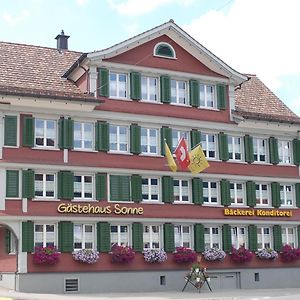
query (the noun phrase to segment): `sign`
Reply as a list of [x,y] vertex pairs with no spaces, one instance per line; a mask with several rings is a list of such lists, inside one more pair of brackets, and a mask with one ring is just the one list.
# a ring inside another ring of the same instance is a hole
[[224,211],[224,215],[227,216],[248,216],[267,217],[292,217],[292,211],[290,210],[267,209],[235,209],[225,208]]

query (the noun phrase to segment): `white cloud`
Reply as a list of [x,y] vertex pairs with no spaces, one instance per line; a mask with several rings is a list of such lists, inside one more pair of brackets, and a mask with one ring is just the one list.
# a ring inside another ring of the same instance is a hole
[[23,10],[18,14],[13,15],[7,12],[4,12],[2,15],[2,17],[5,23],[7,23],[9,26],[14,27],[16,26],[24,20],[30,16],[30,12],[27,10]]
[[126,26],[126,30],[129,36],[134,36],[138,34],[139,32],[139,27],[137,23],[134,23]]
[[86,5],[89,1],[90,0],[75,0],[77,5],[82,6]]

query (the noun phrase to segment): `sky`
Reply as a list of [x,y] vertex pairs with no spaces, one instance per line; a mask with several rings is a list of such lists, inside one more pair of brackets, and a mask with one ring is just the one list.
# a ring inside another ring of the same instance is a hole
[[51,47],[56,48],[56,37],[63,29],[66,35],[70,35],[69,42],[69,49],[82,52],[90,52],[106,48],[166,22],[171,19],[201,44],[234,69],[242,73],[257,75],[287,106],[300,116],[300,17],[300,0],[294,0],[0,0],[0,41]]

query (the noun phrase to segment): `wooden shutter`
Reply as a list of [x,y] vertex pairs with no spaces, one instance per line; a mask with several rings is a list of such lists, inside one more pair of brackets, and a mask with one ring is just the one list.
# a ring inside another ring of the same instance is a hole
[[62,118],[60,118],[58,123],[59,129],[59,148],[62,149],[73,149],[74,145],[74,121],[69,118],[68,119]]
[[[300,207],[300,183],[296,183],[295,186],[295,191],[296,201],[296,205],[299,209]],[[300,239],[299,241],[299,247],[300,245]]]
[[113,201],[130,201],[130,178],[129,176],[111,175],[110,176],[110,200]]
[[163,176],[162,179],[162,202],[167,203],[173,203],[174,201],[174,181],[172,177],[168,176]]
[[34,225],[32,221],[28,221],[26,222],[22,222],[22,252],[33,252],[34,248]]
[[141,74],[137,72],[131,72],[130,75],[130,93],[131,99],[136,100],[140,100],[141,98]]
[[74,238],[74,227],[72,222],[68,221],[62,221],[58,223],[58,247],[60,252],[72,252],[74,247],[73,248]]
[[98,71],[98,93],[96,93],[100,96],[107,97],[109,96],[109,72],[108,70],[103,68],[99,68]]
[[171,88],[170,77],[166,76],[161,76],[160,79],[160,98],[162,103],[170,103],[171,101]]
[[225,206],[229,206],[231,204],[230,189],[230,182],[227,180],[223,179],[220,181],[221,193],[221,204]]
[[139,125],[135,124],[131,124],[130,127],[130,152],[134,154],[140,154],[141,152],[141,128]]
[[205,249],[204,231],[204,225],[202,224],[195,224],[194,227],[194,247],[195,251],[199,253],[204,251]]
[[22,198],[26,198],[30,199],[34,198],[35,193],[34,188],[34,171],[32,170],[23,170],[22,173]]
[[222,132],[218,134],[219,151],[219,156],[220,160],[225,161],[229,160],[228,140],[227,134],[225,134]]
[[223,246],[223,250],[226,252],[230,252],[232,248],[231,230],[231,229],[230,225],[226,224],[225,223],[222,227],[222,232]]
[[245,156],[245,161],[249,163],[255,162],[254,161],[254,156],[253,141],[253,137],[248,135],[245,135],[244,138]]
[[100,252],[107,253],[109,252],[111,247],[110,246],[110,224],[107,222],[98,222],[97,225],[97,250]]
[[17,116],[11,116],[5,115],[4,122],[4,146],[17,146]]
[[138,252],[142,252],[143,250],[143,224],[141,223],[133,223],[132,226],[132,245],[134,250]]
[[61,171],[59,172],[58,173],[58,198],[61,199],[69,199],[69,200],[74,198],[74,173],[70,171]]
[[228,86],[219,84],[219,85],[216,86],[217,90],[217,105],[218,109],[223,110],[225,110],[227,106],[227,87]]
[[276,139],[277,138],[271,137],[269,139],[269,145],[270,161],[273,164],[278,164],[279,162],[278,144],[278,140]]
[[109,151],[109,124],[106,122],[97,121],[95,125],[95,147],[97,151],[102,151],[106,152]]
[[103,173],[96,173],[95,177],[96,187],[96,199],[100,201],[103,200],[107,200],[107,174]]
[[255,225],[249,225],[248,228],[248,236],[249,250],[253,251],[257,251],[258,242],[257,241],[257,226]]
[[271,185],[271,190],[272,202],[272,206],[276,208],[280,207],[281,203],[280,194],[280,184],[277,182],[272,182]]
[[298,248],[300,248],[300,225],[298,225],[297,228],[297,236],[298,244]]
[[200,144],[201,140],[201,132],[195,129],[193,129],[190,131],[191,143],[191,147],[192,149],[199,144]]
[[190,105],[194,107],[199,107],[200,103],[199,85],[199,82],[196,80],[190,80],[189,83],[190,101]]
[[273,228],[274,247],[275,252],[276,251],[280,251],[282,248],[282,230],[280,225],[274,225]]
[[255,182],[251,181],[247,181],[246,183],[246,187],[247,205],[250,207],[254,207],[256,204],[256,187]]
[[132,175],[131,178],[131,189],[132,201],[136,202],[138,203],[142,201],[142,177],[139,175]]
[[203,182],[201,178],[193,178],[192,181],[192,200],[194,204],[198,204],[202,205],[203,203]]
[[17,170],[6,170],[6,197],[11,198],[18,198],[19,196],[19,171]]
[[300,165],[300,140],[296,139],[294,139],[293,142],[293,152],[294,164],[296,165]]
[[6,228],[5,229],[5,249],[7,254],[9,254],[11,251],[11,238],[12,234],[10,230]]
[[165,140],[168,145],[172,153],[172,129],[168,127],[162,127],[161,130],[161,155],[165,156]]
[[34,118],[31,116],[24,116],[23,119],[22,138],[22,145],[25,147],[33,147],[34,145]]
[[167,252],[174,252],[175,248],[174,233],[174,225],[169,223],[165,223],[163,226],[164,230],[164,250]]

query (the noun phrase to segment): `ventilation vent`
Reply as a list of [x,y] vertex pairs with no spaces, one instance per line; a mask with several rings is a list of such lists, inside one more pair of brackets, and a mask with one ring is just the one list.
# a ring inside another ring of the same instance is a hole
[[65,279],[65,292],[79,292],[79,280],[78,278],[75,278],[71,279]]

